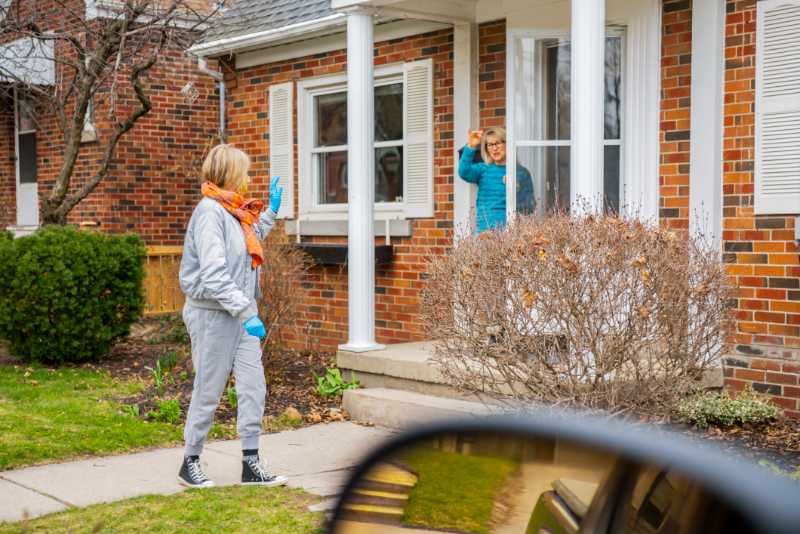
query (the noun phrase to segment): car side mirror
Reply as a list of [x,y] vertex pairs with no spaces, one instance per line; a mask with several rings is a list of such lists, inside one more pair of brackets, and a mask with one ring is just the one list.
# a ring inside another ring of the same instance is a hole
[[562,419],[500,419],[459,423],[406,435],[380,450],[359,468],[342,496],[330,527],[333,534],[436,532],[496,532],[525,534],[630,533],[698,534],[799,532],[800,485],[787,482],[753,466],[717,456],[663,432],[623,426]]

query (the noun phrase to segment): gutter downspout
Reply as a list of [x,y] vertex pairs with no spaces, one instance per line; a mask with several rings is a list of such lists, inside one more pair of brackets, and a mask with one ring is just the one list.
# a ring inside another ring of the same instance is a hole
[[212,70],[207,66],[207,61],[203,58],[198,58],[198,66],[200,70],[208,75],[218,82],[219,94],[219,139],[220,143],[225,143],[227,139],[226,130],[226,121],[225,110],[226,106],[225,99],[225,87],[223,74],[221,72]]

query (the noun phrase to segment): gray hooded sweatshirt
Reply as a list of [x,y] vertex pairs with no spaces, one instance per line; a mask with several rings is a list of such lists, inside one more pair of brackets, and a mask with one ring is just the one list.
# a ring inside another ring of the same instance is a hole
[[[248,252],[240,222],[215,200],[205,197],[199,203],[192,214],[187,230],[179,275],[180,285],[186,296],[186,303],[197,308],[227,311],[243,323],[257,314],[255,299],[261,296],[258,281],[260,277],[260,266],[252,270],[252,258]],[[268,208],[253,226],[260,241],[264,239],[274,225],[275,212]]]

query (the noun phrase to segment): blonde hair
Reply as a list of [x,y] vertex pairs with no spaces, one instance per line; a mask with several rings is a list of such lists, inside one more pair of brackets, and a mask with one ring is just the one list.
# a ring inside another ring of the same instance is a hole
[[491,157],[487,148],[488,139],[490,136],[506,144],[506,132],[504,128],[500,127],[493,127],[486,131],[481,138],[481,154],[485,163],[488,165],[494,164],[494,161]]
[[246,153],[230,144],[221,144],[212,149],[205,160],[202,167],[202,181],[208,181],[225,190],[236,191],[244,182],[250,167],[250,159]]

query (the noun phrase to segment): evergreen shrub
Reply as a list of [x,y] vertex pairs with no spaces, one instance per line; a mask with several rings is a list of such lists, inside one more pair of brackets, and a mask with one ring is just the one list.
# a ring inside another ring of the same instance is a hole
[[11,353],[25,360],[61,362],[103,357],[112,345],[130,333],[130,327],[142,314],[145,303],[143,284],[146,247],[137,234],[109,235],[79,230],[73,227],[50,226],[14,240],[0,240],[0,336]]

